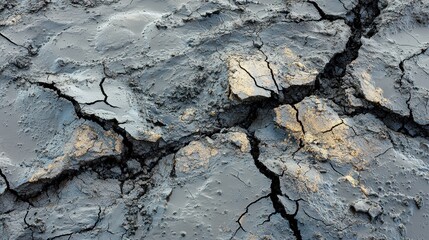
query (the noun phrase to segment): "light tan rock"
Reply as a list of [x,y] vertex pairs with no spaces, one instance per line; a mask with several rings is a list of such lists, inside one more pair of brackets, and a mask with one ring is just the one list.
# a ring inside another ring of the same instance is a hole
[[[367,136],[360,137],[356,135],[354,129],[352,129],[353,122],[344,123],[351,120],[345,119],[341,119],[337,113],[329,106],[327,101],[313,96],[305,99],[296,105],[296,111],[291,105],[282,105],[274,110],[276,115],[274,120],[276,124],[291,132],[294,137],[301,140],[304,146],[301,151],[311,152],[316,159],[323,161],[330,160],[342,163],[352,163],[357,168],[361,168],[373,160],[376,155],[382,153],[392,146],[382,131],[373,133]],[[370,139],[378,141],[378,144],[373,144]],[[298,116],[299,121],[295,117]]]
[[64,147],[64,154],[55,158],[50,164],[37,170],[30,178],[29,182],[37,182],[43,179],[50,179],[60,175],[63,171],[68,170],[76,169],[88,161],[93,161],[102,157],[113,156],[118,156],[122,153],[123,149],[122,137],[110,130],[108,131],[98,131],[87,125],[81,125],[74,133],[71,139]]
[[246,134],[242,132],[232,132],[227,134],[231,142],[238,147],[239,147],[242,153],[246,153],[250,152],[251,148],[250,143],[248,139]]
[[319,72],[315,69],[310,68],[305,64],[303,59],[292,51],[289,47],[285,47],[283,53],[284,60],[283,67],[287,69],[287,73],[284,74],[278,77],[279,84],[284,88],[287,88],[291,86],[295,86],[310,85],[314,83]]
[[333,127],[342,123],[342,121],[336,112],[331,108],[323,101],[316,97],[310,97],[305,99],[296,105],[298,112],[298,119],[302,122],[305,132],[307,133],[315,134],[328,131],[333,128]]
[[183,173],[187,173],[197,169],[203,168],[207,168],[210,160],[212,157],[218,154],[218,150],[215,148],[213,148],[200,141],[193,141],[187,146],[181,149],[176,155],[175,161],[176,163],[176,172]]
[[271,92],[267,90],[257,86],[254,79],[249,74],[249,73],[244,70],[240,67],[240,61],[243,61],[238,57],[230,57],[228,61],[229,75],[228,77],[230,90],[230,98],[233,99],[237,98],[240,100],[249,100],[252,98],[261,98],[259,97],[268,98],[271,96]]
[[290,105],[283,105],[274,109],[276,115],[275,116],[275,123],[279,126],[284,128],[294,133],[299,133],[303,132],[301,126],[297,120],[297,111]]
[[262,56],[252,56],[252,59],[244,60],[239,63],[241,67],[242,68],[246,71],[253,77],[257,84],[257,86],[267,89],[277,94],[278,92],[276,84],[274,79],[273,78],[270,68],[269,68],[267,63],[263,58]]

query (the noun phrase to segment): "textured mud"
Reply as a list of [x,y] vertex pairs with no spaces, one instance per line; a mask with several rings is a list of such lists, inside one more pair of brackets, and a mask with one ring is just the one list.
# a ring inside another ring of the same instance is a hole
[[0,225],[0,239],[426,239],[429,233],[429,4],[425,1],[320,0],[306,1],[264,0],[260,1],[228,0],[181,1],[165,0],[60,0],[0,1]]

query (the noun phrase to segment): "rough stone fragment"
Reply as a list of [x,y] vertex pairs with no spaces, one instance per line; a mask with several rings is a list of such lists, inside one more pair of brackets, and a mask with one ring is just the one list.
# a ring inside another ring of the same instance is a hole
[[[295,105],[296,109],[289,105],[284,105],[274,110],[276,114],[275,122],[293,134],[295,138],[302,141],[304,151],[308,151],[313,153],[318,160],[334,160],[342,162],[359,162],[363,165],[362,158],[370,162],[370,158],[388,149],[391,145],[386,138],[383,132],[376,133],[374,137],[380,138],[381,143],[373,147],[367,141],[355,136],[354,124],[353,120],[341,119],[337,113],[329,105],[329,101],[313,97],[309,97]],[[363,149],[372,149],[369,152]]]
[[298,113],[292,106],[288,105],[283,105],[274,109],[276,115],[275,117],[275,121],[277,125],[295,133],[299,133],[302,132],[302,128],[300,124],[297,119]]
[[313,84],[319,72],[314,69],[309,69],[303,62],[303,58],[294,53],[291,49],[286,47],[283,53],[287,60],[287,66],[288,72],[283,78],[279,78],[284,80],[283,87],[287,88],[287,86],[292,86],[309,85]]
[[273,74],[268,64],[265,60],[265,56],[256,55],[251,57],[251,59],[246,59],[239,62],[240,67],[246,71],[256,81],[256,85],[273,93],[278,94],[278,90],[276,84],[275,79],[273,79]]
[[239,148],[241,152],[246,153],[250,152],[251,148],[250,143],[248,139],[246,134],[242,132],[230,132],[232,133],[228,133],[228,140]]
[[337,126],[342,123],[342,121],[334,110],[327,105],[327,102],[324,101],[315,97],[310,97],[305,99],[296,105],[298,116],[299,121],[302,122],[303,128],[306,133],[314,134],[326,132],[331,130],[335,126]]
[[383,208],[378,204],[374,202],[369,200],[362,199],[354,202],[351,205],[356,212],[361,212],[366,213],[372,218],[370,219],[374,219],[383,213]]
[[[230,98],[236,97],[240,100],[248,100],[252,98],[256,98],[261,97],[269,98],[271,96],[271,92],[257,84],[260,82],[264,82],[267,76],[261,75],[264,79],[261,80],[259,76],[253,76],[248,72],[240,66],[242,60],[238,57],[231,57],[228,61],[228,68],[229,74],[228,79],[231,92]],[[254,70],[251,72],[255,72]]]
[[187,146],[181,149],[176,155],[175,162],[176,160],[176,171],[179,173],[187,173],[195,170],[201,168],[207,168],[209,164],[209,160],[213,157],[218,154],[218,150],[205,145],[202,141],[194,141]]

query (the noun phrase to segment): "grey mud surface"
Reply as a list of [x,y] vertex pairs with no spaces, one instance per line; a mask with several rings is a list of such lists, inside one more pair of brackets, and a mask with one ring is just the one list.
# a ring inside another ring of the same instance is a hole
[[429,230],[429,2],[422,0],[307,0],[192,0],[0,0],[0,239],[314,239],[427,239]]

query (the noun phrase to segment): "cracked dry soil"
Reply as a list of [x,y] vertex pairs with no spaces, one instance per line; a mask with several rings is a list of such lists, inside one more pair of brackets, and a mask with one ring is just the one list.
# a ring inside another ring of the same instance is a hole
[[28,1],[0,0],[0,200],[0,239],[427,239],[429,231],[429,54],[429,2],[422,0],[260,0],[32,0]]

